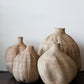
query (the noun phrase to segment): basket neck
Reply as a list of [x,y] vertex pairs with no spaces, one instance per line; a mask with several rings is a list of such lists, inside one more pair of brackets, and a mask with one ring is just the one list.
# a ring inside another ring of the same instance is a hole
[[23,44],[23,37],[17,37],[17,44]]
[[34,46],[30,46],[32,45],[26,47],[27,52],[29,49],[29,51],[34,50]]
[[65,34],[65,28],[55,28],[55,33],[60,33]]

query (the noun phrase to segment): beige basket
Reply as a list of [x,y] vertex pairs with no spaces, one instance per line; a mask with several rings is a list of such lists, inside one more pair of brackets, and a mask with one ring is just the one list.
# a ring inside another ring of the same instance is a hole
[[40,56],[52,46],[53,42],[60,42],[60,47],[62,51],[63,51],[75,61],[77,65],[78,71],[79,71],[81,66],[80,53],[78,45],[76,43],[70,36],[65,33],[65,28],[56,28],[54,33],[50,35],[46,38],[43,40],[38,49],[38,55],[40,55]]
[[15,60],[14,58],[13,70],[13,74],[16,80],[20,82],[31,83],[36,81],[37,79],[38,81],[39,76],[37,68],[37,62],[39,57],[35,51],[33,46],[27,46],[27,47],[23,52],[16,56]]
[[6,66],[9,72],[12,73],[13,65],[13,61],[17,54],[18,54],[25,50],[26,46],[23,42],[23,37],[18,37],[18,40],[17,44],[14,45],[8,48],[7,47],[6,56],[6,60],[5,58],[6,62]]
[[38,61],[38,67],[39,73],[41,77],[45,84],[68,84],[73,80],[77,73],[77,67],[75,62],[67,55],[62,51],[61,52],[59,44],[54,43],[54,45],[41,56]]

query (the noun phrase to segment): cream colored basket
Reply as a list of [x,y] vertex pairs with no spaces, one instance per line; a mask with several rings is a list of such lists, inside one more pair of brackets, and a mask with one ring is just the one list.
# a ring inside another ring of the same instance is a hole
[[45,84],[68,84],[73,80],[77,73],[77,67],[75,62],[67,55],[62,51],[60,49],[60,45],[55,43],[54,43],[52,47],[48,50],[39,58],[38,63],[38,67],[39,73],[42,79]]
[[52,46],[53,42],[60,42],[60,47],[62,51],[66,53],[66,54],[72,58],[77,65],[78,72],[79,71],[81,66],[80,53],[79,48],[75,41],[67,34],[65,32],[65,28],[56,28],[54,33],[50,35],[46,38],[43,40],[38,49],[38,55],[40,55],[40,56]]
[[16,80],[20,82],[31,83],[36,81],[37,79],[38,81],[39,76],[37,68],[37,62],[39,57],[35,51],[33,46],[27,46],[27,47],[23,52],[16,56],[15,60],[14,58],[13,69],[13,74]]
[[26,46],[23,42],[23,37],[18,37],[18,41],[17,44],[16,44],[12,46],[7,48],[6,53],[6,60],[5,58],[6,62],[6,66],[9,72],[12,73],[13,65],[13,61],[17,54],[18,54],[25,50]]

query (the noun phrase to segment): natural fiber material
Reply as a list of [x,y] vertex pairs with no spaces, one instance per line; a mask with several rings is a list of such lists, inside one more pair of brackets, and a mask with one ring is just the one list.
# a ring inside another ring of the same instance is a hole
[[27,46],[27,47],[22,53],[18,54],[14,60],[13,69],[13,74],[16,80],[20,82],[31,83],[32,82],[36,82],[34,81],[38,80],[39,76],[37,68],[37,62],[39,57],[35,51],[33,46]]
[[6,55],[6,65],[9,72],[12,73],[13,65],[13,61],[17,54],[18,54],[25,50],[26,46],[23,42],[23,37],[18,37],[18,41],[17,44],[16,44],[12,46],[7,48]]
[[50,35],[46,38],[43,40],[38,49],[38,55],[40,55],[40,56],[52,46],[53,42],[60,42],[60,46],[61,50],[67,54],[69,56],[76,62],[78,71],[79,71],[81,66],[80,53],[79,48],[75,41],[68,35],[65,33],[65,28],[56,28],[54,33]]
[[68,84],[73,80],[77,73],[77,67],[74,61],[67,55],[62,51],[60,49],[60,44],[58,43],[54,43],[52,47],[48,50],[39,58],[38,63],[38,70],[40,75],[42,79],[45,84]]

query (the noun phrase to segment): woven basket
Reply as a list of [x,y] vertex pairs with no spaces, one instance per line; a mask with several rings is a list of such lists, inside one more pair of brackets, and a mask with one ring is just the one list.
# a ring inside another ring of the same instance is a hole
[[65,33],[65,28],[56,28],[54,33],[50,35],[46,38],[43,40],[38,49],[38,55],[40,55],[40,56],[51,47],[52,47],[53,42],[59,42],[60,43],[60,47],[63,52],[64,52],[69,56],[76,62],[78,71],[79,71],[81,66],[80,53],[79,48],[75,41],[68,35]]
[[31,83],[36,81],[37,79],[38,81],[39,76],[37,68],[37,62],[39,57],[35,51],[33,46],[27,46],[27,47],[23,52],[16,56],[15,60],[14,58],[13,70],[13,74],[16,80],[20,82]]
[[57,44],[55,43],[54,45],[41,56],[38,61],[38,67],[39,73],[42,79],[45,84],[68,84],[73,80],[77,73],[77,67],[75,62],[67,55],[62,51],[61,52],[59,44]]
[[12,73],[13,65],[13,61],[17,54],[18,54],[25,50],[26,46],[23,42],[23,37],[18,37],[18,41],[17,44],[16,44],[12,46],[7,48],[6,55],[6,60],[5,58],[6,62],[6,66],[9,72]]

